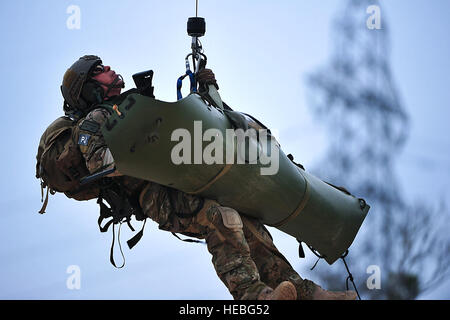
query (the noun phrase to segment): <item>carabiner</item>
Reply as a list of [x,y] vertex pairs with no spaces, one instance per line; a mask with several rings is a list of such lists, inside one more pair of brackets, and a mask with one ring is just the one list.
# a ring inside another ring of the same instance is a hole
[[186,73],[178,78],[177,83],[177,100],[183,99],[182,98],[182,92],[181,94],[182,83],[183,79],[187,76],[189,76],[190,84],[190,93],[197,92],[197,88],[196,83],[195,76],[190,69],[190,64],[188,58],[193,54],[188,54],[185,59],[186,71]]

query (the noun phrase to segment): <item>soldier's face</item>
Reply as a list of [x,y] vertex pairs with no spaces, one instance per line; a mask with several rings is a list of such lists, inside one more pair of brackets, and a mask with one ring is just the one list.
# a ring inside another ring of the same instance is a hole
[[113,96],[119,95],[121,91],[121,88],[123,88],[124,84],[123,80],[121,76],[116,74],[114,70],[109,66],[98,65],[93,71],[92,78],[101,83],[102,87],[106,93],[108,90],[108,86],[114,82],[116,78],[119,78],[113,88],[111,88],[107,94],[106,98]]

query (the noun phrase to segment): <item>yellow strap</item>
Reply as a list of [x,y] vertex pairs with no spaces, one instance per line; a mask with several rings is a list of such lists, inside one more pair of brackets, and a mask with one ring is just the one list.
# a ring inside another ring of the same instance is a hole
[[204,186],[196,190],[191,192],[186,192],[189,194],[197,194],[202,192],[206,190],[207,189],[221,177],[231,169],[232,165],[233,164],[226,164],[218,174]]
[[310,196],[310,187],[308,182],[305,178],[306,188],[305,193],[303,198],[302,200],[294,211],[294,212],[284,219],[277,223],[271,225],[269,226],[275,227],[279,227],[285,224],[293,219],[298,216],[298,215],[304,208],[309,200]]

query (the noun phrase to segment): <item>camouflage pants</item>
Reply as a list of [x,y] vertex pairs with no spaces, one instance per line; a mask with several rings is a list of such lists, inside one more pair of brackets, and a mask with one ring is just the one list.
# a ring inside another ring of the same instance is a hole
[[234,209],[221,206],[216,202],[207,200],[155,184],[151,183],[141,192],[140,203],[145,214],[158,223],[160,229],[183,234],[206,240],[208,250],[212,255],[212,262],[218,275],[235,299],[256,299],[261,291],[267,286],[274,288],[283,281],[289,280],[296,286],[299,299],[310,299],[314,285],[311,281],[302,279],[285,258],[276,248],[268,231],[261,222],[255,219],[242,216]]

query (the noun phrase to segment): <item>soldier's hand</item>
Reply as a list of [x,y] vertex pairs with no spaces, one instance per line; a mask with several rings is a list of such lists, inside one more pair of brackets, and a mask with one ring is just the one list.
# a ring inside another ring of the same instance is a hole
[[211,84],[215,86],[217,90],[219,87],[215,78],[215,76],[211,69],[206,69],[206,68],[201,70],[197,73],[196,78],[200,86],[206,85],[204,86],[206,86]]

